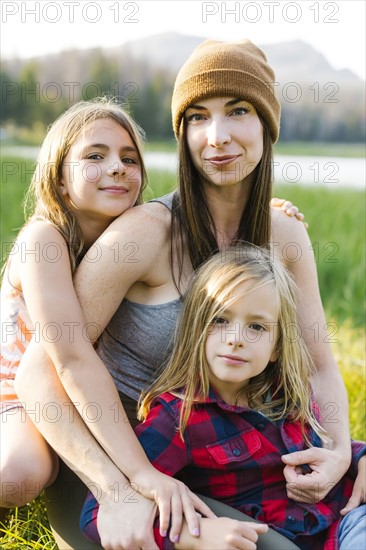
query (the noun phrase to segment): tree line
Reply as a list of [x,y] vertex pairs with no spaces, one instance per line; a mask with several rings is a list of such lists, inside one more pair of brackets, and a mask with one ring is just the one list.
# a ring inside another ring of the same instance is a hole
[[[146,132],[148,140],[163,140],[172,139],[170,103],[175,75],[172,71],[131,58],[128,54],[120,57],[107,55],[100,49],[83,52],[75,51],[40,59],[4,63],[0,72],[2,126],[13,125],[24,128],[45,128],[73,103],[81,99],[89,99],[102,95],[113,96],[123,103]],[[339,86],[335,83],[330,83],[326,86],[302,84],[293,81],[278,91],[282,107],[281,130],[281,141],[358,142],[365,142],[364,93],[362,87]]]

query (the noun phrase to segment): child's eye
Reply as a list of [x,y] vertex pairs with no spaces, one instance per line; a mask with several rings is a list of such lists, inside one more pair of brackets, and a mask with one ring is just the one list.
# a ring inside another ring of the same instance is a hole
[[133,158],[129,157],[124,157],[121,159],[124,164],[137,164],[137,160]]
[[87,156],[87,159],[92,160],[102,160],[103,158],[103,156],[101,154],[97,153],[92,153]]
[[249,328],[254,330],[258,332],[261,332],[266,330],[267,329],[263,326],[257,323],[250,323],[249,326]]
[[212,320],[212,324],[226,324],[227,322],[227,320],[225,318],[221,317],[214,317],[213,322]]

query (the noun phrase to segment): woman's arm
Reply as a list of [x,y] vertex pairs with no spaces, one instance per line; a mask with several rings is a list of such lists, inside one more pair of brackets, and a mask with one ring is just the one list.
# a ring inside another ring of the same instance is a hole
[[355,508],[366,502],[366,454],[359,459],[358,464],[358,471],[353,488],[352,494],[346,505],[340,512],[343,517],[345,515]]
[[316,449],[285,455],[284,461],[292,466],[308,463],[314,470],[314,476],[303,476],[299,481],[301,486],[297,487],[296,500],[299,500],[299,492],[304,491],[304,499],[306,491],[310,491],[313,499],[322,500],[332,487],[339,480],[349,467],[351,456],[348,414],[348,400],[345,387],[331,350],[324,313],[319,290],[316,266],[310,240],[304,226],[295,219],[285,216],[280,212],[272,210],[272,245],[274,252],[282,258],[293,275],[297,285],[298,329],[308,348],[316,369],[312,382],[315,398],[319,405],[323,420],[322,423],[332,442],[328,449]]

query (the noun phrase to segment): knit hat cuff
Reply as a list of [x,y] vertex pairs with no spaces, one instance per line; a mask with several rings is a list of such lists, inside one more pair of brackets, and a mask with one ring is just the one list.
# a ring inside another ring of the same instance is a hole
[[270,132],[273,143],[277,141],[279,133],[280,105],[274,93],[272,82],[265,82],[250,73],[236,69],[220,69],[214,70],[210,69],[209,71],[196,74],[180,83],[174,91],[172,107],[172,111],[174,114],[173,124],[175,135],[178,136],[180,125],[186,109],[191,105],[204,98],[211,97],[230,97],[241,98],[253,104],[257,110],[269,124]]

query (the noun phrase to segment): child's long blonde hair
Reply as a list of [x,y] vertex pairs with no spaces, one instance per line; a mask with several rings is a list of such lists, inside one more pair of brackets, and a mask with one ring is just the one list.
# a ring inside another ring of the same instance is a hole
[[59,231],[68,243],[72,268],[73,272],[84,248],[84,239],[76,216],[66,203],[60,191],[60,179],[64,160],[70,148],[88,124],[101,119],[112,119],[127,131],[138,152],[141,169],[142,183],[140,192],[135,205],[142,203],[142,194],[147,179],[142,154],[143,131],[120,105],[110,98],[97,98],[89,101],[81,101],[73,105],[52,124],[42,144],[34,174],[25,199],[25,205],[26,225],[37,219],[42,219],[51,222]]
[[273,421],[288,417],[302,424],[305,436],[305,425],[309,425],[323,438],[324,432],[314,415],[311,405],[311,395],[310,378],[313,366],[303,340],[298,332],[294,292],[295,286],[291,276],[278,260],[271,259],[271,252],[261,248],[246,244],[223,250],[211,258],[195,273],[185,297],[183,309],[176,332],[174,349],[168,364],[161,375],[140,398],[139,419],[145,418],[155,398],[162,393],[178,391],[184,396],[179,428],[182,437],[194,402],[204,400],[209,394],[209,366],[206,359],[205,346],[209,331],[215,318],[220,317],[237,297],[233,297],[234,291],[245,281],[251,282],[248,292],[273,282],[279,300],[278,337],[275,348],[278,358],[274,363],[270,363],[262,373],[250,379],[249,383],[244,390],[250,407],[260,411]]

